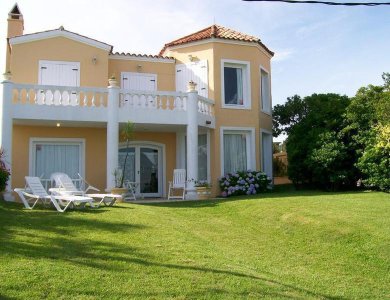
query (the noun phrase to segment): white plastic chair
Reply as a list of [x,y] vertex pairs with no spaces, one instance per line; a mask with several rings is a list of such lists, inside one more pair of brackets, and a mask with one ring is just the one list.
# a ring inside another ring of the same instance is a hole
[[56,188],[51,188],[49,191],[55,194],[62,195],[74,195],[85,196],[99,199],[97,206],[98,208],[102,203],[106,206],[113,206],[116,201],[122,195],[110,194],[100,194],[102,193],[89,194],[85,193],[89,190],[101,191],[100,190],[88,184],[87,190],[83,191],[77,188],[74,184],[72,180],[66,173],[57,173],[53,173],[50,177],[51,181],[55,183]]
[[[186,185],[186,170],[184,169],[174,169],[173,176],[173,181],[170,181],[169,183],[168,200],[173,199],[183,199],[183,201],[185,197]],[[179,195],[174,195],[174,190],[178,190],[176,189],[181,189],[183,194]]]
[[[18,194],[26,208],[33,209],[40,199],[44,204],[50,202],[51,202],[56,209],[60,212],[65,212],[70,206],[74,206],[77,204],[81,206],[85,206],[88,202],[92,208],[93,206],[94,208],[93,199],[89,197],[79,196],[73,196],[69,195],[67,196],[53,195],[49,195],[46,191],[41,182],[39,177],[25,176],[26,184],[26,188],[24,189],[17,188],[15,190]],[[33,200],[34,202],[32,206],[30,206],[29,201]]]

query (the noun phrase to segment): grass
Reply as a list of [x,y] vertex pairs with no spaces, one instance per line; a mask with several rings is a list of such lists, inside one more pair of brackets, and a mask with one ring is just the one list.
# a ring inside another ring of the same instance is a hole
[[7,299],[252,299],[264,298],[313,299],[390,299],[390,194],[375,192],[326,193],[315,191],[277,191],[272,193],[255,197],[210,201],[147,205],[121,204],[114,207],[95,210],[73,211],[63,214],[48,209],[24,210],[20,204],[0,202],[0,299]]

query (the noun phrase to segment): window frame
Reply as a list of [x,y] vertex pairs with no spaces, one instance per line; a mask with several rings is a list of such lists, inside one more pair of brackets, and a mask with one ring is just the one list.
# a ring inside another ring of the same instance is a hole
[[[246,61],[227,59],[221,59],[221,104],[222,108],[233,109],[244,109],[248,110],[251,109],[251,85],[250,66],[250,62]],[[243,105],[237,104],[225,104],[225,79],[224,72],[225,66],[235,68],[241,68],[243,76]]]
[[220,126],[220,154],[221,176],[225,176],[224,163],[224,133],[231,134],[246,134],[246,141],[247,163],[247,170],[256,170],[256,148],[255,141],[256,143],[255,131],[255,127],[230,127]]
[[[270,72],[262,66],[260,66],[260,85],[259,83],[260,106],[261,112],[266,113],[264,114],[272,115],[272,110],[271,91],[271,87]],[[263,73],[266,73],[268,78],[268,85],[267,89],[268,93],[268,110],[264,108],[264,103],[263,95],[262,90],[263,92]]]
[[[85,177],[85,139],[79,138],[49,138],[31,137],[29,143],[29,176],[35,176],[36,166],[36,148],[33,146],[39,143],[51,145],[55,144],[60,145],[74,145],[76,144],[80,146],[79,155],[79,174],[83,177]],[[43,179],[49,179],[48,177]]]
[[261,153],[260,157],[261,171],[265,173],[266,173],[265,167],[265,163],[264,158],[265,160],[264,149],[264,140],[263,136],[266,135],[267,135],[271,138],[271,142],[269,150],[271,155],[270,156],[270,173],[272,174],[267,174],[267,176],[269,176],[273,181],[273,150],[272,146],[273,144],[273,140],[272,131],[271,131],[261,128],[260,131],[260,153]]

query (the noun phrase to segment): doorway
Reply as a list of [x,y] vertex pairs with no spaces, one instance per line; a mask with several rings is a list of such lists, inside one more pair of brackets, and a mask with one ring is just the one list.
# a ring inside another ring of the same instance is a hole
[[124,147],[120,147],[118,160],[119,166],[123,166],[126,155],[128,152],[128,157],[126,163],[124,178],[130,181],[139,183],[136,190],[136,194],[140,195],[143,197],[161,197],[163,193],[163,189],[162,172],[163,168],[162,155],[162,147],[151,145],[140,144],[138,145],[130,145],[129,148]]

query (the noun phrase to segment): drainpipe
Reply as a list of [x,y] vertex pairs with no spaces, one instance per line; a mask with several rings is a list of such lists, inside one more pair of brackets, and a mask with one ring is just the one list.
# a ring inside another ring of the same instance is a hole
[[198,119],[197,121],[198,113],[198,93],[196,90],[196,83],[190,81],[188,85],[187,110],[187,181],[187,186],[186,199],[191,200],[197,199],[197,195],[196,190],[194,186],[194,181],[198,179]]
[[115,77],[111,77],[109,80],[108,93],[108,99],[107,108],[108,112],[107,117],[107,155],[106,186],[107,190],[110,190],[115,187],[115,179],[114,172],[118,167],[118,154],[119,132],[118,116],[119,108],[119,88]]
[[6,168],[11,172],[5,191],[3,195],[4,199],[8,201],[14,201],[14,197],[12,195],[12,139],[13,131],[12,108],[12,98],[13,82],[11,81],[12,77],[10,71],[4,74],[5,80],[2,82],[3,86],[2,102],[0,106],[0,146],[4,151],[4,160]]

